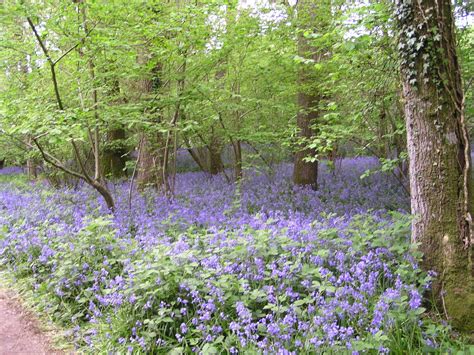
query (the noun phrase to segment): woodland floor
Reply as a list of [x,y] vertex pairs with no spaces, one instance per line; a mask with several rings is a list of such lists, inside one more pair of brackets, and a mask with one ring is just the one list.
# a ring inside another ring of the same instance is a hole
[[40,329],[38,320],[33,315],[23,308],[19,302],[15,298],[13,294],[8,291],[0,289],[0,355],[35,354],[33,355],[48,354],[62,354],[62,352],[52,349],[50,338]]

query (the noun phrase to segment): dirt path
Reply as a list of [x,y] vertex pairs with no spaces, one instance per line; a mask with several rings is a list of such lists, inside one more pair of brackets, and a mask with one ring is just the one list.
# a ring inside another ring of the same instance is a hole
[[23,309],[19,303],[15,301],[11,294],[7,291],[0,289],[0,355],[7,355],[28,354],[32,355],[55,354],[62,354],[60,352],[53,350],[47,337],[39,328],[37,320],[33,316]]

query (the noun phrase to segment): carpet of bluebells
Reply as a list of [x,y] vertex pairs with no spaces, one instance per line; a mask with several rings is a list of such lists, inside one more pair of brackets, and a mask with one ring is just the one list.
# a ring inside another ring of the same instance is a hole
[[[323,167],[318,192],[291,184],[291,165],[282,163],[271,176],[249,172],[240,185],[229,184],[224,177],[195,172],[181,173],[177,176],[175,197],[169,198],[152,191],[134,194],[129,207],[129,182],[111,185],[117,204],[116,215],[110,215],[99,197],[88,187],[53,189],[45,183],[31,183],[19,178],[5,179],[0,185],[0,259],[4,269],[14,278],[17,286],[32,290],[38,307],[68,330],[77,347],[86,352],[97,353],[243,353],[289,354],[340,351],[354,354],[372,352],[422,352],[444,347],[449,328],[432,320],[421,304],[421,295],[433,276],[421,272],[417,265],[420,255],[410,247],[409,232],[408,198],[392,175],[380,173],[361,179],[359,175],[376,164],[371,158],[345,159],[335,173]],[[0,174],[18,174],[17,168],[5,168]]]

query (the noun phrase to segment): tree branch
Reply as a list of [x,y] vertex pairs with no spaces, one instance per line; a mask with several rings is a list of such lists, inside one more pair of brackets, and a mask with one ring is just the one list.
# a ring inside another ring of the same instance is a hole
[[73,50],[78,47],[81,42],[79,42],[77,43],[65,52],[58,58],[51,64],[54,65],[55,65],[66,56]]
[[44,44],[36,29],[36,28],[32,21],[28,16],[27,19],[27,20],[38,42],[41,48],[47,59],[50,64],[54,65],[52,60],[47,49]]
[[72,145],[78,162],[82,172],[87,182],[88,181],[90,184],[92,181],[92,180],[88,174],[83,163],[79,153],[79,151],[74,139],[70,141]]
[[59,109],[63,112],[64,108],[60,95],[56,76],[55,68],[55,64],[52,60],[50,56],[48,51],[39,35],[35,26],[32,21],[28,16],[27,20],[42,50],[45,55],[50,66],[53,84],[56,98]]
[[[44,151],[44,150],[39,143],[34,137],[33,141],[39,150],[44,160],[58,169],[64,172],[83,180],[86,180],[85,176],[82,175],[74,171],[67,168],[56,158],[47,152]],[[32,145],[27,143],[28,146],[32,147]]]
[[76,48],[81,44],[84,43],[85,38],[87,38],[92,31],[93,31],[96,26],[96,24],[88,31],[87,31],[85,35],[80,41],[70,48],[65,52],[58,58],[53,62],[53,65],[55,65],[72,51]]

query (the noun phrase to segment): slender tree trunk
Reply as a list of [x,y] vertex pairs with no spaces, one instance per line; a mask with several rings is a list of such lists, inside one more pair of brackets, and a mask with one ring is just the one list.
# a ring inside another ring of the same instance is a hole
[[456,328],[462,331],[472,331],[474,327],[474,288],[471,257],[472,247],[472,223],[471,168],[469,140],[464,114],[464,98],[456,50],[452,9],[450,0],[404,0],[397,3],[397,17],[400,30],[400,53],[402,61],[403,93],[404,97],[408,147],[412,213],[415,217],[412,226],[412,238],[424,254],[422,266],[426,270],[434,270],[438,275],[431,292],[440,309],[444,309]]
[[242,151],[241,142],[242,141],[238,140],[234,142],[235,162],[235,169],[234,167],[235,173],[235,180],[236,182],[240,181],[243,177],[243,172]]
[[187,148],[188,151],[192,158],[202,171],[215,175],[221,173],[224,169],[224,165],[222,159],[222,146],[218,145],[218,146],[210,144],[205,147],[191,148]]
[[[180,74],[181,74],[176,83],[177,90],[176,97],[177,101],[175,106],[175,110],[171,121],[169,122],[170,126],[166,134],[166,138],[164,138],[164,149],[162,159],[162,169],[165,194],[174,195],[174,184],[176,173],[177,133],[177,124],[182,115],[182,105],[181,100],[184,92],[186,80],[187,53],[183,52],[183,62],[180,69]],[[169,168],[172,167],[170,163],[174,164],[174,170]]]
[[[29,180],[36,180],[37,178],[37,162],[31,157],[27,159],[26,164],[27,175]],[[27,74],[28,72],[28,67],[29,66],[24,63],[20,62],[19,65],[21,69],[22,73]],[[25,139],[27,140],[27,144],[31,144],[32,142],[31,136],[29,136]]]
[[[224,165],[222,159],[223,145],[216,128],[214,123],[211,127],[211,132],[210,143],[207,148],[209,155],[208,157],[209,167],[208,171],[213,175],[218,174],[224,171]],[[225,60],[220,64],[224,67],[215,73],[215,78],[217,87],[221,90],[225,90],[225,79],[227,71],[225,65],[226,61]]]
[[[109,210],[113,213],[115,210],[115,204],[112,195],[107,186],[106,182],[103,178],[101,164],[101,152],[100,145],[101,141],[100,136],[100,128],[99,107],[98,92],[96,86],[95,64],[91,57],[88,62],[89,75],[92,82],[93,88],[91,93],[92,99],[95,124],[92,135],[93,137],[94,173],[94,178],[89,181],[89,182],[103,197]],[[85,0],[81,0],[82,5],[80,9],[82,15],[83,27],[85,34],[89,32],[88,27],[88,23],[85,4]],[[79,153],[76,152],[77,158],[81,165]],[[82,172],[87,176],[84,167]]]
[[[100,128],[99,107],[98,92],[96,86],[95,64],[92,56],[88,61],[89,76],[92,83],[92,89],[91,94],[94,117],[94,127],[90,134],[94,159],[94,180],[103,182],[102,170],[101,165],[100,146],[101,142],[100,137]],[[82,16],[82,22],[84,33],[88,34],[88,21],[86,12],[85,1],[87,0],[78,0],[77,2],[81,4],[80,8],[80,12]],[[83,50],[81,47],[80,51],[81,57],[83,54]],[[59,97],[58,95],[58,102],[60,105]]]
[[37,177],[37,166],[33,159],[29,158],[31,159],[27,159],[27,173],[28,179],[33,180],[35,180]]
[[[37,177],[37,164],[34,159],[30,157],[30,158],[27,159],[26,164],[27,175],[29,180],[35,180]],[[27,138],[27,143],[29,144],[33,143],[32,142],[31,136]]]

